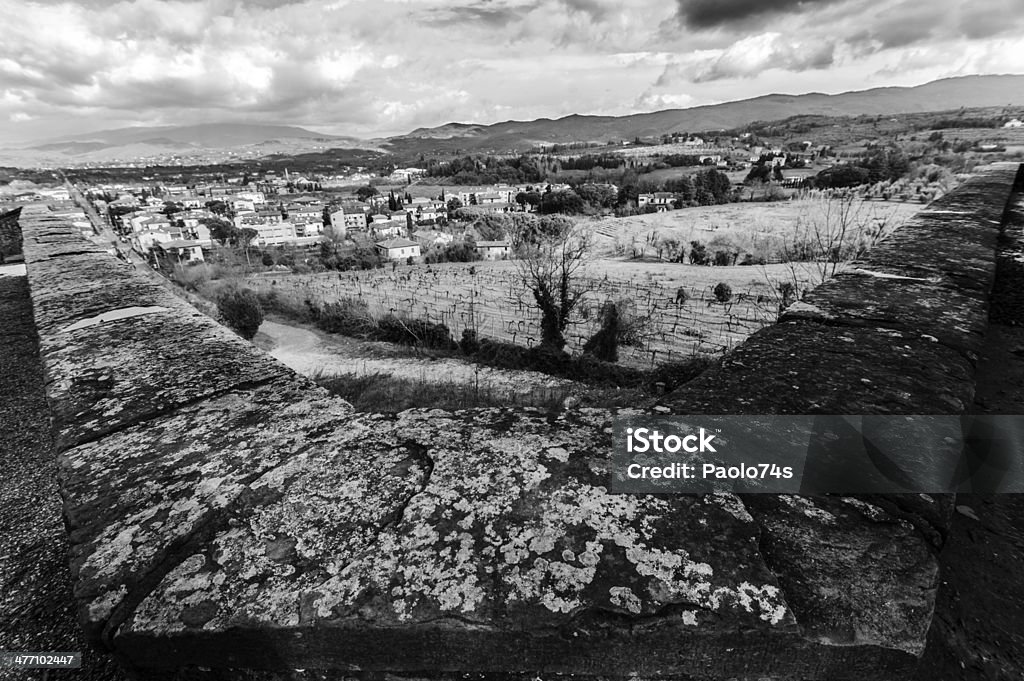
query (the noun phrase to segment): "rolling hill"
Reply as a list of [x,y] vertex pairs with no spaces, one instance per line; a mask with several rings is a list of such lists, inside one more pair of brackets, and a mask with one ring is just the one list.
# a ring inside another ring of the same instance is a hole
[[105,163],[143,159],[154,162],[184,160],[193,163],[218,162],[235,158],[259,158],[272,154],[301,153],[329,148],[354,148],[374,146],[355,138],[329,135],[294,126],[252,124],[215,123],[185,126],[129,127],[84,133],[27,143],[18,147],[0,150],[0,161],[20,165],[46,165],[59,166],[68,164]]
[[1024,104],[1024,75],[989,75],[948,78],[913,87],[886,87],[831,95],[819,93],[797,95],[773,94],[727,103],[622,116],[592,116],[576,114],[553,120],[544,118],[531,121],[509,121],[488,125],[451,123],[435,128],[421,128],[406,135],[389,138],[387,148],[408,153],[419,147],[431,146],[441,150],[461,149],[468,151],[526,149],[537,144],[580,141],[630,140],[636,137],[651,137],[676,132],[691,132],[732,129],[757,121],[779,120],[798,115],[850,116],[855,115],[879,115],[949,110],[961,107],[986,107]]

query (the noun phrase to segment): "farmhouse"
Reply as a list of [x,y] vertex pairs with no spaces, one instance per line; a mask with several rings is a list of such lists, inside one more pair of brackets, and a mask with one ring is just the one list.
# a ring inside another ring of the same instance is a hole
[[483,260],[496,260],[506,258],[510,251],[510,243],[507,241],[476,241],[476,250]]
[[419,244],[408,239],[400,237],[376,243],[375,246],[378,252],[381,256],[391,260],[403,260],[413,256],[415,258],[421,256],[421,249]]
[[671,207],[671,203],[674,197],[673,193],[667,192],[654,192],[656,193],[642,194],[638,195],[638,207],[643,208],[649,205],[655,206],[659,212],[666,211]]

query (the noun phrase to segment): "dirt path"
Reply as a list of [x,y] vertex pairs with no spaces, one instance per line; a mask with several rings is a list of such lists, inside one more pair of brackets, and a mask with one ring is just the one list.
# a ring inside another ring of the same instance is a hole
[[320,375],[354,374],[360,375],[385,374],[400,378],[429,382],[474,384],[498,390],[527,394],[538,388],[564,388],[583,387],[575,382],[532,371],[509,371],[486,367],[450,358],[432,358],[401,356],[400,352],[380,343],[364,343],[275,319],[264,320],[254,341],[256,345],[295,371],[309,376]]

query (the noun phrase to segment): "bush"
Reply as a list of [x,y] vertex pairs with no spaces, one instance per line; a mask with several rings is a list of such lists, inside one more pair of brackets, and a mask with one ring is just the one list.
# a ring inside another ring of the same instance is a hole
[[217,297],[217,308],[221,321],[245,339],[250,340],[255,336],[263,320],[263,311],[257,294],[250,289],[242,289],[235,287],[224,289]]
[[710,263],[710,258],[708,254],[706,245],[698,241],[691,241],[690,243],[691,249],[689,255],[690,263],[696,265],[706,265]]
[[406,319],[393,315],[386,315],[379,320],[373,335],[375,340],[407,345],[412,345],[440,349],[452,349],[456,345],[452,340],[450,331],[446,325],[419,319]]
[[325,304],[318,308],[310,304],[317,326],[326,332],[354,336],[362,336],[366,334],[372,329],[373,323],[366,302],[355,298],[342,298],[337,301]]
[[721,250],[717,250],[714,254],[714,265],[719,266],[729,266],[733,264],[734,260],[733,254],[729,252]]
[[732,298],[732,291],[730,286],[724,282],[720,282],[714,287],[713,292],[716,300],[720,303],[726,303]]
[[602,307],[600,315],[600,326],[597,332],[584,344],[583,351],[594,355],[597,359],[608,362],[616,362],[618,358],[619,317],[618,308],[613,301],[607,301]]
[[459,346],[463,353],[469,355],[475,354],[480,348],[480,343],[475,330],[466,328],[463,331]]

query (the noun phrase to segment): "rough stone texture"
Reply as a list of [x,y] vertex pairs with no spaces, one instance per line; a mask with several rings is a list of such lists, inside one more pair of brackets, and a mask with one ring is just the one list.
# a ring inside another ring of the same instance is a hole
[[[619,496],[606,493],[611,413],[584,409],[553,418],[528,410],[412,411],[393,416],[359,415],[111,259],[106,260],[37,208],[27,208],[20,217],[56,432],[77,596],[86,631],[144,678],[249,678],[251,669],[273,669],[277,678],[299,678],[294,669],[320,669],[339,679],[355,669],[411,673],[474,672],[673,675],[686,678],[903,679],[918,660],[934,605],[937,570],[933,547],[940,542],[950,500],[925,497],[840,498],[781,496]],[[974,179],[883,245],[857,269],[811,295],[780,324],[756,334],[714,370],[664,400],[677,413],[959,413],[973,397],[974,360],[993,272],[995,235],[1018,168],[1005,165]],[[159,311],[68,331],[78,321],[132,306],[158,306]]]
[[22,253],[21,236],[19,225],[20,208],[6,210],[0,209],[0,264],[19,259]]
[[[96,439],[124,427],[196,401],[212,397],[241,386],[258,385],[293,373],[159,286],[140,277],[132,267],[99,250],[75,234],[41,236],[36,229],[25,229],[25,246],[29,262],[29,276],[56,431],[55,438],[59,449]],[[138,306],[167,308],[163,311],[69,330],[77,324],[104,313]]]
[[71,562],[78,579],[76,595],[85,605],[83,624],[90,633],[100,635],[108,619],[120,607],[129,605],[137,587],[160,578],[173,564],[175,552],[210,525],[214,516],[233,504],[248,483],[309,446],[307,439],[321,429],[332,431],[351,408],[302,378],[287,378],[184,406],[165,416],[145,421],[100,440],[68,450],[61,456],[61,481],[72,545]]
[[[67,559],[68,540],[62,520],[61,498],[59,493],[38,346],[26,276],[0,267],[0,460],[3,464],[3,477],[0,481],[0,529],[0,646],[9,651],[83,651],[82,668],[72,672],[79,681],[116,681],[123,678],[109,656],[90,650],[74,618],[77,611]],[[33,673],[0,669],[0,679],[29,679]]]

